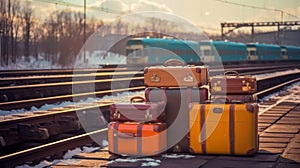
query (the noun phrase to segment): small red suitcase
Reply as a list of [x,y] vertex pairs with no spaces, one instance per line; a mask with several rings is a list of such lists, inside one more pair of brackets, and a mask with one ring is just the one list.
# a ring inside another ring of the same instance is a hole
[[[212,77],[211,79],[210,86],[210,90],[212,94],[252,94],[256,92],[257,87],[256,82],[256,78],[249,76],[241,76],[235,71],[229,71],[224,73],[224,76],[220,77]],[[231,74],[235,74],[233,76],[229,75]]]
[[[125,122],[129,121],[146,122],[164,122],[166,117],[165,114],[165,108],[166,104],[164,101],[156,102],[146,102],[144,98],[138,96],[136,97],[131,98],[131,103],[120,103],[112,104],[110,107],[110,120],[113,121],[118,121]],[[132,103],[137,100],[137,99],[143,101],[139,103]]]
[[166,123],[152,123],[144,124],[146,123],[127,122],[123,123],[115,122],[110,122],[108,126],[108,130],[109,152],[115,154],[121,155],[138,156],[151,156],[160,154],[166,151],[167,147],[166,142],[167,142],[166,131]]

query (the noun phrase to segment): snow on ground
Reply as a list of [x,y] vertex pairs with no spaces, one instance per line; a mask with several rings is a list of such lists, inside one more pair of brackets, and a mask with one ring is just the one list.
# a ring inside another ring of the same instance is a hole
[[280,71],[272,73],[267,73],[255,75],[252,76],[258,79],[268,78],[272,76],[283,75],[287,74],[296,73],[300,71],[299,69],[292,69],[294,70]]
[[24,56],[19,59],[15,61],[17,62],[13,64],[11,63],[7,66],[0,66],[0,70],[22,70],[39,69],[61,69],[62,67],[60,65],[56,64],[51,61],[47,61],[44,56],[38,56],[38,58],[31,56],[27,57],[29,58],[27,59],[26,60]]
[[51,61],[47,60],[45,56],[41,55],[37,56],[39,57],[29,56],[26,60],[25,56],[23,56],[16,60],[16,63],[11,63],[10,62],[8,66],[0,66],[0,70],[20,70],[41,69],[52,69],[73,68],[85,68],[98,67],[99,65],[116,64],[126,64],[126,56],[109,52],[104,56],[105,52],[100,50],[96,50],[92,52],[86,52],[86,62],[83,61],[82,56],[77,59],[76,58],[75,65],[71,65],[65,66],[63,67],[56,62]]
[[185,159],[193,158],[196,156],[190,155],[176,154],[166,154],[162,155],[162,157],[172,159],[184,158]]
[[119,158],[108,162],[108,164],[122,162],[130,162],[132,163],[137,162],[141,162],[142,160],[143,164],[142,162],[142,167],[150,166],[155,167],[155,166],[159,166],[161,162],[160,160],[146,157],[144,158],[134,158],[128,157],[130,158]]
[[[129,92],[117,93],[113,95],[109,95],[104,96],[101,98],[88,98],[84,100],[79,101],[78,103],[90,103],[98,101],[109,102],[129,102],[131,97],[136,96],[136,95],[143,96],[144,95],[143,91],[138,91],[136,92]],[[24,113],[30,111],[30,112],[37,111],[44,111],[53,108],[63,107],[74,104],[73,102],[67,101],[69,102],[65,102],[54,104],[46,104],[38,108],[34,106],[29,110],[24,109],[8,110],[0,110],[0,116],[4,116],[19,113]]]
[[293,88],[295,86],[300,85],[300,81],[295,83],[294,83],[290,85],[286,86],[282,89],[274,93],[270,94],[266,96],[261,99],[259,99],[259,102],[263,102],[273,97],[275,97],[289,89]]

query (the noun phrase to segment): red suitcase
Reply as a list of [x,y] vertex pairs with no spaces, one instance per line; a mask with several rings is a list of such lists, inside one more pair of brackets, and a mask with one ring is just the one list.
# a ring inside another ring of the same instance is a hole
[[166,123],[148,123],[150,124],[131,122],[122,123],[116,122],[111,122],[108,126],[108,130],[109,152],[114,154],[134,156],[148,156],[157,155],[165,152],[167,148],[166,143]]
[[[147,87],[200,87],[200,86],[208,84],[209,77],[207,68],[203,66],[194,66],[190,65],[188,66],[160,66],[146,67],[144,70],[144,85]],[[171,62],[176,60],[171,60],[170,62],[166,62],[165,65],[167,65]]]
[[164,100],[167,102],[166,109],[166,122],[168,129],[167,134],[168,148],[170,152],[185,152],[183,153],[189,152],[189,141],[188,137],[189,129],[189,109],[188,105],[192,102],[196,102],[201,103],[205,102],[208,98],[208,88],[170,88],[166,89],[158,88],[146,88],[145,93],[146,100],[152,102],[158,102]]
[[[110,120],[113,121],[118,121],[125,122],[129,121],[146,122],[164,122],[166,117],[165,114],[165,108],[166,104],[164,101],[156,102],[145,102],[145,98],[141,97],[138,96],[136,97],[131,98],[131,103],[120,103],[112,104],[110,107]],[[143,101],[139,103],[132,103],[137,100]]]
[[[229,71],[224,73],[224,76],[220,77],[212,77],[211,79],[210,86],[210,90],[212,94],[252,94],[256,92],[257,87],[256,82],[256,78],[249,76],[238,76],[240,75],[236,72],[234,71]],[[233,76],[229,75],[231,74],[235,74]]]

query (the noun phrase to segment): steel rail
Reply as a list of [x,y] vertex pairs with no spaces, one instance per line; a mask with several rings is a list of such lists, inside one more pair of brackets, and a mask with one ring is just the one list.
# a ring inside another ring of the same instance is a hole
[[35,147],[17,152],[3,156],[0,156],[0,164],[2,168],[6,168],[13,167],[17,165],[23,164],[30,161],[39,160],[46,157],[51,156],[51,155],[63,152],[73,148],[79,147],[88,144],[92,143],[95,141],[90,137],[99,137],[99,139],[106,137],[107,133],[107,128],[91,132],[65,139]]

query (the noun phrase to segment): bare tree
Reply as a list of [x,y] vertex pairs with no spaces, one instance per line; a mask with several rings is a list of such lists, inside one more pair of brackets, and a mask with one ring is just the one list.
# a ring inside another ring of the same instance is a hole
[[23,9],[23,21],[25,25],[23,28],[24,47],[24,55],[26,59],[28,59],[30,52],[29,54],[30,41],[31,33],[30,35],[31,30],[33,14],[33,11],[31,7],[31,3],[27,1],[26,1],[25,5]]

